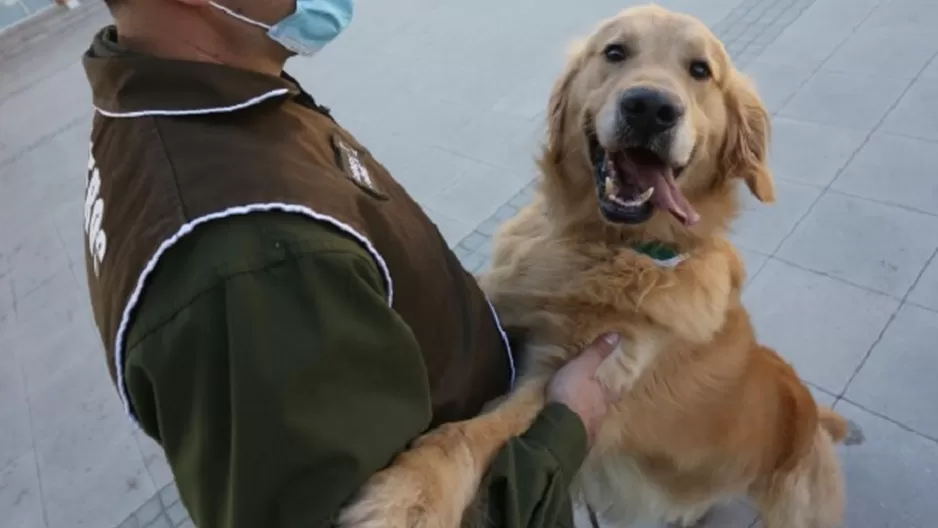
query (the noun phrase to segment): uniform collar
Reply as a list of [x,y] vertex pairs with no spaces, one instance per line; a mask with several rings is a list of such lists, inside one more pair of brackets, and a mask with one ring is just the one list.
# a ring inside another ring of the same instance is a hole
[[[235,112],[261,103],[268,100],[301,97],[312,103],[312,98],[299,87],[297,82],[286,74],[278,77],[211,63],[163,59],[132,52],[118,45],[116,28],[110,25],[99,32],[83,58],[83,64],[92,90],[94,106],[102,114],[109,117],[138,117],[154,115],[197,115]],[[329,111],[319,107],[325,114]]]

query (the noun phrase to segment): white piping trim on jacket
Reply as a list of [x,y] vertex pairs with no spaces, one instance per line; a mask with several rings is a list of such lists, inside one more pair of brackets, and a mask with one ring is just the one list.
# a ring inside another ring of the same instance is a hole
[[134,111],[130,112],[114,112],[102,109],[95,105],[95,110],[106,117],[113,118],[133,118],[149,116],[176,116],[201,115],[232,112],[241,110],[258,104],[266,100],[284,95],[290,92],[288,88],[279,88],[257,96],[237,104],[223,107],[213,107],[183,110],[164,110],[158,109]]
[[393,306],[393,282],[385,260],[366,237],[350,226],[330,216],[316,212],[309,208],[301,205],[281,203],[258,203],[233,207],[200,217],[185,224],[172,236],[161,243],[139,276],[135,287],[124,308],[116,335],[114,347],[114,358],[118,389],[125,410],[135,425],[139,425],[131,406],[124,379],[124,342],[132,314],[138,304],[147,280],[155,269],[160,258],[173,246],[203,223],[228,217],[259,212],[279,211],[302,214],[316,220],[328,223],[354,238],[363,245],[373,258],[384,276],[387,289],[387,301],[389,306]]
[[516,366],[513,353],[509,339],[501,324],[500,319],[492,303],[486,297],[493,319],[500,334],[507,353],[510,370],[510,389],[514,389],[516,378]]

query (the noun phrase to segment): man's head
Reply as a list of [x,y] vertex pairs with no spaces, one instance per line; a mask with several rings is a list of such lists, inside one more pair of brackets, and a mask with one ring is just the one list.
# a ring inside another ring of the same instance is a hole
[[223,63],[263,71],[270,70],[275,64],[278,71],[289,56],[296,54],[311,54],[336,37],[351,20],[353,0],[267,0],[260,2],[253,0],[106,0],[116,21],[121,40],[132,47],[159,55]]

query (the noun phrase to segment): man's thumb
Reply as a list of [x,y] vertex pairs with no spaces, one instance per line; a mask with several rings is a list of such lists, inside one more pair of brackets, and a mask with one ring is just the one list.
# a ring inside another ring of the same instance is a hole
[[621,336],[617,333],[608,333],[601,336],[589,346],[587,348],[582,355],[587,355],[597,360],[597,364],[611,354],[617,347],[621,340]]

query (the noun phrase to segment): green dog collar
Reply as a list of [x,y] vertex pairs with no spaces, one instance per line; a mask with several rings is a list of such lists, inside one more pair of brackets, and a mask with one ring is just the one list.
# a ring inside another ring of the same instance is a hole
[[632,245],[632,249],[639,253],[647,256],[654,260],[659,266],[672,268],[687,259],[687,254],[679,253],[673,246],[658,242],[647,242],[644,243]]

